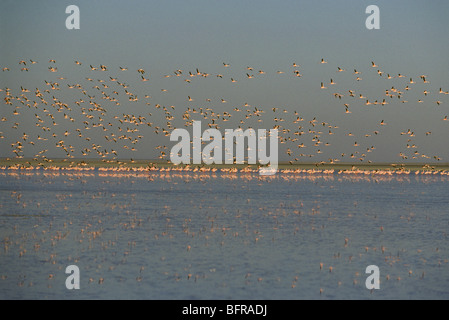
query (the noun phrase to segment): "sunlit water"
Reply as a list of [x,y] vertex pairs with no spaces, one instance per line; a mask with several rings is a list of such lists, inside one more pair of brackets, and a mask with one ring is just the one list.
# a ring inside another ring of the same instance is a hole
[[[262,178],[256,174],[169,173],[112,175],[95,172],[87,174],[62,174],[34,171],[23,174],[0,171],[0,299],[425,299],[449,299],[448,231],[449,227],[449,178],[444,176],[406,175],[381,176],[324,174],[285,174]],[[368,290],[365,285],[367,265],[377,265],[380,270],[380,290]],[[76,264],[80,270],[80,290],[67,290],[65,267]]]

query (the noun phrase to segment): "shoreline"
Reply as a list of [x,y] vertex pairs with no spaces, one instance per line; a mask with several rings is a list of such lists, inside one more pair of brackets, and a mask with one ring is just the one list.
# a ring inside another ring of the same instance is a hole
[[[72,171],[92,171],[96,170],[102,172],[143,172],[160,171],[167,172],[171,171],[176,172],[231,172],[258,173],[260,165],[237,164],[207,165],[203,164],[199,165],[175,165],[170,163],[153,160],[111,160],[89,159],[49,159],[45,162],[31,159],[18,159],[0,158],[0,170],[21,170]],[[278,168],[278,173],[306,173],[310,174],[317,173],[335,173],[394,174],[413,173],[436,174],[449,175],[449,164],[437,164],[415,163],[403,164],[375,163],[367,164],[345,163],[338,164],[324,163],[279,163]]]

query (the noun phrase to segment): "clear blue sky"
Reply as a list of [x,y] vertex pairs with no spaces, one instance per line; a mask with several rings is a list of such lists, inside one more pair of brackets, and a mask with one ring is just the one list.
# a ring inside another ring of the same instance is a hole
[[[364,153],[371,145],[376,147],[366,158],[373,161],[404,162],[398,155],[402,151],[411,161],[413,152],[440,157],[442,162],[449,162],[449,121],[442,120],[449,112],[449,95],[438,94],[439,88],[449,91],[449,22],[449,2],[445,1],[145,1],[4,1],[0,5],[0,68],[9,67],[9,71],[0,72],[0,89],[10,88],[12,96],[21,96],[21,86],[30,90],[27,96],[36,101],[33,92],[37,87],[42,91],[48,88],[44,81],[59,81],[64,88],[46,95],[50,101],[54,95],[74,108],[74,103],[80,96],[67,89],[65,85],[80,83],[88,91],[97,95],[97,101],[112,115],[130,114],[137,115],[153,114],[146,119],[164,127],[164,113],[153,106],[158,103],[164,106],[176,106],[174,126],[183,125],[181,114],[189,107],[210,107],[217,112],[227,111],[240,118],[233,110],[246,102],[265,111],[264,123],[251,122],[251,126],[269,129],[274,123],[269,120],[278,115],[286,120],[281,125],[294,131],[299,129],[293,122],[296,110],[304,119],[302,131],[315,130],[308,121],[314,119],[337,127],[333,136],[327,134],[330,128],[321,126],[319,136],[322,146],[313,146],[313,133],[301,136],[301,140],[288,145],[294,153],[314,153],[314,158],[302,157],[302,162],[339,158],[344,162],[357,160],[340,154]],[[10,144],[20,139],[25,131],[38,145],[37,136],[50,135],[35,127],[34,111],[22,105],[20,116],[13,115],[14,106],[21,104],[14,100],[13,106],[2,105],[0,116],[8,119],[0,123],[0,131],[5,138],[0,140],[0,157],[14,156]],[[104,80],[112,87],[109,76],[121,78],[140,99],[137,103],[122,102],[119,108],[99,99],[101,94],[91,87],[102,83],[85,81],[86,77]],[[171,144],[167,138],[142,129],[143,138],[135,153],[120,148],[122,157],[147,158],[158,157],[154,146]],[[109,150],[114,147],[103,138],[103,132],[91,131],[93,141],[87,144],[76,139],[74,131],[84,119],[76,116],[74,124],[70,123],[53,128],[59,139],[68,128],[73,134],[66,139],[77,151],[94,142]],[[365,25],[365,8],[372,3],[380,7],[380,30],[366,30]],[[80,30],[67,30],[65,8],[72,3],[80,8]],[[183,69],[183,80],[187,71],[196,72],[196,68],[212,75],[207,79],[192,78],[191,83],[163,76]],[[364,105],[365,100],[349,96],[348,90],[354,90],[356,97],[362,94],[371,101],[387,99],[388,105]],[[40,146],[49,150],[47,156],[63,156],[51,138]],[[385,90],[393,87],[399,89],[407,103],[385,96]],[[40,148],[28,145],[23,148],[25,156],[33,156]],[[107,73],[92,72],[88,66],[108,66]],[[48,72],[49,59],[56,59],[57,74]],[[145,69],[149,82],[140,81],[139,67]],[[22,58],[28,62],[29,72],[20,71]],[[404,90],[411,76],[416,82],[409,91]],[[230,121],[220,127],[235,128],[238,123]],[[355,81],[354,68],[362,72],[360,81]],[[303,77],[294,77],[294,61]],[[145,105],[144,94],[151,95],[150,106]],[[386,79],[388,73],[392,76],[404,74],[405,78]],[[300,151],[295,146],[302,142],[309,147]],[[424,84],[419,75],[426,75],[430,83]],[[414,136],[400,134],[409,129],[414,132]],[[272,112],[274,106],[289,113]],[[246,72],[256,75],[254,79],[246,79]],[[344,103],[348,103],[351,114],[346,114]],[[334,98],[333,93],[344,94],[342,99]],[[128,67],[128,72],[120,72],[119,66]],[[10,128],[19,119],[19,129]],[[337,67],[344,68],[346,72],[337,73]],[[329,89],[319,89],[322,81]],[[371,60],[380,67],[371,68]],[[291,160],[285,154],[279,160]],[[230,82],[231,77],[238,79],[236,84]],[[37,114],[47,121],[40,109]],[[338,84],[329,85],[331,77]],[[429,161],[434,159],[420,158],[414,160]],[[329,63],[319,64],[322,57]],[[30,59],[39,62],[30,66]],[[378,126],[383,119],[387,126]],[[229,63],[231,67],[225,68],[223,62]],[[247,71],[248,66],[255,68],[252,72]],[[229,101],[222,105],[220,98]],[[186,101],[190,95],[195,101]],[[315,154],[319,148],[324,154]],[[75,60],[83,62],[77,67]],[[414,144],[417,148],[406,148]],[[440,107],[434,101],[441,101]]]

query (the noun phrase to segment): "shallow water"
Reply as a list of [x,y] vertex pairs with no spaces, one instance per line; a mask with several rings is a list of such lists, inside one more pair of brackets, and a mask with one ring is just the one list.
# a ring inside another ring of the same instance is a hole
[[[273,177],[261,177],[256,174],[201,173],[105,174],[94,172],[86,174],[34,171],[19,173],[3,171],[0,175],[0,299],[329,299],[449,299],[448,233],[449,228],[448,195],[449,178],[444,176],[406,175],[381,176],[324,174],[279,174]],[[68,290],[65,285],[66,278],[65,267],[75,264],[80,268],[80,290]],[[368,290],[365,285],[367,265],[377,265],[380,270],[380,290]]]

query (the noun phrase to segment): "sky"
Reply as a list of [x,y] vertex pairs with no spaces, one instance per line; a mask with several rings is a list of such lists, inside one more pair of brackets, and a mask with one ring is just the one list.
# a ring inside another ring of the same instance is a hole
[[[449,162],[449,121],[442,120],[449,112],[449,95],[438,93],[439,89],[449,91],[449,22],[449,3],[445,1],[199,1],[4,1],[0,5],[0,67],[10,69],[0,72],[0,84],[2,101],[7,87],[12,97],[20,97],[22,88],[30,90],[24,94],[32,102],[37,100],[33,93],[37,87],[42,92],[50,87],[45,82],[59,82],[61,89],[44,93],[48,106],[39,103],[37,109],[28,107],[15,98],[10,105],[2,104],[0,117],[7,120],[0,122],[0,157],[13,157],[19,140],[23,146],[21,156],[32,157],[45,148],[47,157],[64,157],[66,153],[55,145],[64,137],[73,150],[72,155],[78,158],[82,149],[100,145],[100,150],[120,150],[118,158],[153,159],[160,155],[159,145],[172,146],[167,136],[153,131],[155,126],[166,127],[166,113],[155,105],[177,108],[172,111],[174,128],[184,126],[182,115],[187,108],[210,108],[218,113],[228,112],[234,114],[230,122],[220,122],[220,128],[237,128],[246,113],[245,103],[265,111],[259,123],[254,115],[243,125],[267,129],[281,123],[273,120],[283,118],[282,127],[292,130],[286,135],[299,139],[281,145],[280,162],[296,159],[303,162],[326,161],[333,159],[343,162],[359,161],[388,162]],[[107,132],[95,128],[83,129],[83,137],[90,136],[93,140],[78,139],[76,131],[86,119],[74,102],[84,97],[86,109],[90,106],[88,97],[66,85],[80,84],[106,110],[105,123],[112,123]],[[112,132],[119,135],[117,118],[124,114],[144,117],[153,125],[127,135],[141,137],[135,152],[104,139]],[[101,94],[94,86],[110,85],[106,91],[112,96],[117,84],[111,81],[111,77],[129,85],[128,90],[138,97],[139,101],[129,102],[122,87],[119,92],[120,106],[100,98]],[[45,108],[52,110],[51,101],[60,101],[68,104],[72,110],[53,114],[58,125],[47,132],[36,126],[36,114],[48,124]],[[367,30],[365,8],[370,5],[378,5],[380,12],[380,30]],[[68,30],[65,25],[68,5],[77,5],[80,10],[80,30]],[[386,105],[365,105],[366,99],[358,99],[360,93],[371,102],[386,100]],[[403,93],[400,100],[394,90],[392,99],[384,94],[393,87]],[[209,77],[187,77],[189,71],[195,74],[197,69]],[[91,70],[90,66],[108,66],[105,72]],[[147,81],[143,82],[137,69],[144,69]],[[21,71],[21,60],[26,61],[29,71]],[[295,124],[296,113],[305,120]],[[76,121],[64,121],[63,113]],[[94,151],[85,156],[94,157],[100,155]],[[183,70],[180,77],[175,76],[175,70]],[[295,136],[294,131],[304,131],[303,135]],[[56,67],[58,72],[49,72],[49,67]],[[194,114],[195,120],[202,120],[200,114]],[[423,82],[420,75],[425,75],[428,83]],[[294,156],[285,154],[289,147]],[[319,88],[322,81],[328,89]],[[297,148],[303,142],[308,148]],[[119,67],[127,67],[128,71],[120,71]],[[300,71],[301,77],[295,75],[294,70]],[[416,83],[408,84],[411,77]],[[247,73],[255,77],[248,80]],[[30,137],[23,141],[24,133]],[[328,63],[319,64],[322,58]],[[64,131],[71,131],[65,138]],[[231,78],[239,80],[232,84]]]

